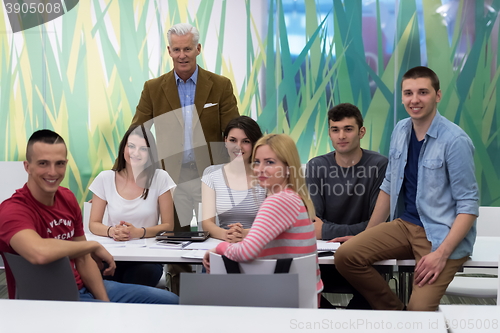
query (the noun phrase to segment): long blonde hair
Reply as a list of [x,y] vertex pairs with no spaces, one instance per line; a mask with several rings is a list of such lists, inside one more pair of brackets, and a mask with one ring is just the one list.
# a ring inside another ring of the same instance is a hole
[[314,206],[311,200],[307,186],[304,177],[303,172],[297,148],[292,138],[285,134],[268,134],[258,140],[253,149],[252,158],[252,165],[255,160],[255,154],[257,149],[261,146],[268,145],[280,161],[287,165],[289,170],[288,179],[288,184],[300,197],[306,206],[310,220],[314,220],[316,216]]

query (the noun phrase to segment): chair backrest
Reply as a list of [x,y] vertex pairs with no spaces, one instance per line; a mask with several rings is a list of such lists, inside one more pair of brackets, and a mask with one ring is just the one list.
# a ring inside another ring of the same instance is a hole
[[23,166],[23,162],[19,161],[0,161],[0,183],[2,184],[0,188],[0,203],[14,194],[15,190],[21,188],[27,181],[28,175]]
[[[22,188],[27,181],[28,175],[24,168],[22,161],[0,161],[0,203],[7,199],[13,195],[17,189]],[[3,259],[0,256],[0,269],[3,269],[4,267]]]
[[[202,224],[203,218],[203,207],[201,201],[198,205],[198,213],[194,215],[198,216],[197,217],[198,229],[198,231],[203,231],[203,222]],[[215,212],[215,222],[217,226],[220,226],[219,216]]]
[[82,216],[83,214],[83,223],[84,231],[86,234],[90,234],[91,233],[89,228],[90,214],[91,209],[92,205],[90,202],[84,202]]
[[[299,307],[304,308],[317,308],[317,292],[316,288],[317,270],[316,254],[312,254],[306,256],[294,258],[291,265],[289,273],[292,274],[298,274],[299,290]],[[273,274],[276,264],[276,259],[258,259],[249,262],[239,263],[240,269],[242,274]],[[210,270],[211,274],[227,274],[221,255],[210,253]]]
[[203,274],[181,273],[180,280],[180,304],[185,305],[208,305],[231,306],[276,307],[295,308],[299,308],[299,297],[298,290],[299,278],[297,274],[264,274],[258,275],[236,274]]
[[79,293],[69,259],[68,257],[64,257],[48,264],[44,265],[36,265],[32,264],[22,257],[14,254],[3,252],[7,262],[13,274],[16,285],[16,299],[41,300],[79,301]]
[[500,229],[498,226],[500,222],[500,207],[494,207],[481,206],[479,209],[479,216],[477,220],[477,236],[483,236],[496,237],[500,236]]

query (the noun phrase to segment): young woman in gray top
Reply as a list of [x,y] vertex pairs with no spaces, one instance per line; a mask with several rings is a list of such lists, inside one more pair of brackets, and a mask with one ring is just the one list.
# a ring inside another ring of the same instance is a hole
[[[224,132],[225,144],[231,160],[229,163],[211,166],[205,169],[202,179],[202,206],[203,230],[208,231],[212,237],[231,242],[241,241],[246,235],[251,226],[260,206],[266,197],[266,191],[258,185],[253,176],[253,172],[250,164],[253,147],[255,143],[262,135],[259,125],[252,118],[245,116],[241,116],[229,122]],[[219,227],[216,223],[216,215],[219,221]]]

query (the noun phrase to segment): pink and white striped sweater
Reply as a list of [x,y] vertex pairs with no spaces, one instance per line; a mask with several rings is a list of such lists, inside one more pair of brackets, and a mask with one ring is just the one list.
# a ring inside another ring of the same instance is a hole
[[[240,262],[250,261],[259,258],[266,258],[271,259],[299,257],[317,253],[316,239],[313,225],[307,213],[306,207],[298,194],[291,190],[285,190],[266,198],[259,210],[248,235],[240,243],[233,243],[221,242],[216,249],[216,253],[224,255],[233,260]],[[318,264],[317,269],[317,289],[319,293],[323,288]]]

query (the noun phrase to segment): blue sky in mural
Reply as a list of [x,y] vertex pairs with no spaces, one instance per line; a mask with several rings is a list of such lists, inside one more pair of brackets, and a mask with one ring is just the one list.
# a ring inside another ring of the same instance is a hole
[[[311,0],[283,0],[282,3],[287,28],[288,38],[292,55],[299,55],[306,43],[305,21],[306,23],[306,5]],[[387,63],[388,57],[393,53],[396,24],[396,20],[398,8],[401,4],[399,0],[379,0],[380,9],[381,25],[384,38],[384,62]],[[373,0],[365,0],[361,2],[362,6],[363,30],[365,45],[365,52],[368,61],[373,64],[378,61],[376,49],[376,41],[370,36],[376,31],[377,25],[377,1]],[[435,10],[443,17],[443,22],[448,28],[449,42],[451,42],[453,30],[460,1],[458,0],[441,0],[442,5]],[[333,10],[333,0],[315,0],[319,22],[328,16],[326,23],[328,38],[332,42],[334,33],[332,12]],[[421,0],[415,1],[417,7],[418,21],[420,37],[420,49],[423,66],[427,63],[426,35],[424,25],[424,20]],[[473,33],[473,26],[474,22],[466,22],[465,27]],[[459,49],[456,55],[457,61],[463,58],[464,52]],[[487,11],[489,6],[485,5]],[[377,70],[375,64],[373,69]]]

